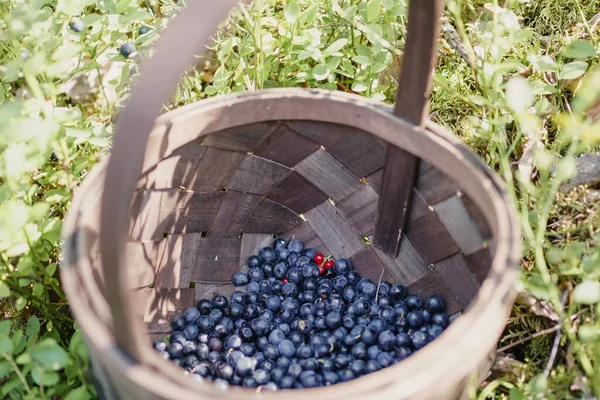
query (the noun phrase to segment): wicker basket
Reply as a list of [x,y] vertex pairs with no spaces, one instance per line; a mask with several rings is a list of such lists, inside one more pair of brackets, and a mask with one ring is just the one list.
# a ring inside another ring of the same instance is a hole
[[[236,1],[224,0],[208,5],[196,0],[171,24],[157,45],[155,57],[148,61],[119,122],[112,155],[91,172],[76,195],[64,225],[64,260],[61,271],[64,286],[90,352],[95,376],[102,397],[113,399],[302,399],[314,395],[321,399],[464,399],[469,381],[482,378],[514,299],[513,287],[520,250],[520,236],[514,212],[497,177],[463,145],[435,124],[424,123],[427,92],[433,67],[441,0],[411,1],[407,46],[396,110],[348,93],[301,89],[276,89],[230,95],[201,101],[158,117],[158,110],[211,32]],[[446,298],[450,313],[460,317],[436,340],[405,361],[375,373],[331,387],[270,393],[232,387],[227,392],[190,378],[151,350],[151,340],[169,334],[171,318],[202,298],[232,293],[231,276],[245,267],[246,257],[272,242],[274,235],[297,238],[327,255],[349,258],[364,277],[401,282],[410,292],[425,295],[440,293]],[[407,220],[397,257],[371,244],[380,227],[391,213]],[[413,164],[416,182],[395,179],[394,160]],[[405,208],[384,206],[400,190],[413,193]]]

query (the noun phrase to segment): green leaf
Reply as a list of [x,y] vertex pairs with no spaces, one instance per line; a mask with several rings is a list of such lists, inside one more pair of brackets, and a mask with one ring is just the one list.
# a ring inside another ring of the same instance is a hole
[[593,57],[597,54],[595,47],[587,40],[576,40],[570,43],[562,53],[563,56],[569,58],[588,58]]
[[313,76],[317,81],[321,81],[327,79],[331,72],[331,69],[329,65],[325,64],[318,64],[313,68],[312,72]]
[[560,75],[561,79],[575,79],[583,75],[587,71],[588,65],[585,61],[574,61],[564,65],[561,70]]
[[36,337],[40,331],[40,322],[36,315],[34,315],[29,318],[26,329],[26,335],[31,338],[32,337]]
[[363,65],[367,65],[370,63],[370,59],[368,57],[364,56],[357,55],[357,56],[352,57],[352,60],[359,64]]
[[52,190],[48,190],[45,194],[45,200],[50,204],[54,204],[59,203],[68,197],[69,193],[67,191],[59,189],[50,189]]
[[86,139],[90,137],[92,132],[81,129],[75,128],[66,128],[65,135],[68,137],[78,138],[82,138]]
[[0,355],[5,354],[11,354],[13,350],[13,344],[9,337],[7,336],[2,335],[1,337],[0,335]]
[[55,372],[50,371],[46,371],[40,368],[34,368],[31,375],[35,383],[41,386],[54,386],[58,383],[60,379],[59,375]]
[[559,67],[555,60],[550,56],[546,55],[545,55],[536,60],[534,63],[540,72],[544,72],[549,71],[549,72],[558,71]]
[[30,351],[32,358],[41,365],[44,369],[57,371],[64,367],[68,359],[68,354],[58,345],[54,339],[47,339],[35,345]]
[[288,2],[287,3],[284,9],[284,16],[287,21],[291,23],[293,23],[297,20],[299,16],[301,11],[300,7],[296,1],[292,0]]
[[58,0],[56,7],[57,11],[61,12],[69,16],[76,15],[80,14],[83,8],[94,3],[94,0]]
[[13,369],[11,365],[8,361],[0,361],[0,377],[5,377],[9,375],[9,374],[13,372]]
[[10,334],[11,326],[11,321],[10,319],[7,319],[0,321],[0,336],[7,336]]
[[595,281],[583,281],[577,285],[573,291],[573,298],[576,303],[583,304],[592,305],[600,302],[600,283]]
[[349,40],[345,38],[341,38],[332,43],[331,45],[324,50],[324,53],[329,53],[329,54],[337,52],[343,48]]
[[511,388],[509,392],[509,396],[510,400],[525,400],[526,398],[524,394],[520,389],[516,388]]
[[542,393],[546,391],[548,386],[547,377],[543,374],[539,374],[535,376],[534,376],[529,383],[529,387],[531,392],[536,393]]
[[56,271],[57,265],[56,263],[51,263],[46,267],[44,272],[46,276],[51,277],[53,277]]
[[303,25],[307,25],[312,24],[317,14],[318,8],[318,4],[314,4],[308,8],[304,11],[301,14],[298,19],[298,22]]
[[507,83],[506,90],[506,95],[508,104],[514,111],[523,112],[527,110],[533,103],[534,99],[532,87],[525,78],[519,76],[510,79]]
[[352,84],[351,88],[353,92],[360,93],[366,91],[368,88],[364,82],[360,81],[356,81]]
[[6,298],[10,296],[11,295],[11,291],[9,287],[5,282],[1,281],[0,282],[0,298]]
[[366,10],[367,22],[370,22],[375,20],[379,18],[381,14],[381,0],[369,0],[367,4]]
[[91,397],[88,390],[86,386],[81,386],[69,392],[64,398],[64,400],[87,400],[91,399]]

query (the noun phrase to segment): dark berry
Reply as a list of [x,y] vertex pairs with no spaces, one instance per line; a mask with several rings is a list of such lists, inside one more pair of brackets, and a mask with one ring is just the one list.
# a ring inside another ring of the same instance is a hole
[[367,328],[362,331],[361,336],[361,340],[365,345],[370,346],[376,343],[377,341],[377,334],[370,329],[371,328]]
[[[245,293],[245,300],[246,304],[253,304],[258,302],[259,298],[258,291],[259,293],[260,288],[258,284],[254,282],[249,284],[247,290],[249,291]],[[251,285],[252,285],[255,284],[258,286],[258,290],[254,291],[249,290]]]
[[288,263],[284,261],[280,261],[274,266],[273,271],[273,275],[278,279],[282,279],[287,276],[286,275],[289,269],[289,267]]
[[249,283],[248,277],[246,273],[239,271],[241,272],[236,273],[232,278],[232,281],[233,285],[237,287],[245,285]]
[[264,247],[264,248],[260,250],[259,255],[266,262],[272,262],[276,261],[277,255],[276,250],[270,247]]
[[218,321],[223,317],[223,313],[221,310],[217,309],[213,309],[210,313],[209,315],[214,321]]
[[377,371],[381,369],[381,365],[375,360],[371,360],[368,360],[366,364],[366,369],[365,369],[367,373],[372,373]]
[[[236,303],[232,303],[230,309],[230,314],[231,318],[236,319],[242,318],[245,308],[242,304]],[[241,320],[239,321],[243,321],[245,320]]]
[[271,263],[264,263],[261,268],[265,277],[266,278],[270,277],[273,275],[274,265]]
[[139,35],[143,35],[147,33],[151,30],[151,28],[146,26],[141,26],[143,27],[140,27],[139,31]]
[[412,340],[410,336],[406,333],[405,332],[401,332],[396,335],[396,339],[395,339],[397,348],[398,347],[410,347],[412,344]]
[[240,345],[240,350],[245,356],[249,357],[253,356],[256,352],[256,347],[251,343],[242,343],[241,347]]
[[256,365],[256,359],[249,357],[246,357],[239,359],[235,366],[235,372],[238,376],[242,377],[246,377],[252,374],[255,369]]
[[281,249],[276,249],[277,253],[277,256],[278,260],[286,260],[288,259],[291,252],[286,248],[279,248]]
[[287,297],[294,297],[298,294],[298,290],[297,285],[289,282],[285,284],[284,285],[282,289],[282,294]]
[[291,389],[293,386],[294,382],[294,378],[290,376],[284,376],[279,383],[279,388],[284,389]]
[[354,270],[350,270],[346,275],[347,279],[348,279],[349,283],[354,285],[358,282],[360,278],[358,272]]
[[203,315],[197,319],[196,323],[198,327],[200,332],[205,333],[210,333],[214,327],[215,326],[215,322],[213,318],[207,315]]
[[424,322],[424,324],[429,324],[431,321],[431,314],[429,311],[425,310],[421,310],[421,314],[423,318]]
[[279,353],[277,347],[272,344],[269,344],[264,348],[263,353],[267,359],[272,360],[276,360],[279,355]]
[[265,335],[268,331],[269,327],[269,323],[266,319],[262,318],[256,318],[251,321],[251,327],[257,337],[260,337]]
[[386,352],[383,352],[379,354],[377,358],[377,362],[383,367],[388,367],[393,364],[393,359],[391,354]]
[[291,239],[288,243],[287,248],[292,252],[301,253],[304,248],[302,242],[296,239]]
[[316,250],[313,248],[306,248],[302,253],[302,254],[312,260],[317,254],[317,250]]
[[184,327],[183,332],[184,334],[188,340],[195,340],[197,337],[199,333],[199,327],[193,324],[188,324],[188,325]]
[[437,314],[433,314],[431,318],[431,323],[434,325],[438,325],[443,328],[445,329],[449,324],[449,318],[447,314],[445,313],[439,313]]
[[406,295],[406,290],[404,286],[400,284],[395,284],[393,285],[392,285],[389,291],[389,294],[394,301],[398,301],[404,299]]
[[406,347],[399,347],[397,350],[396,355],[397,353],[397,359],[400,360],[400,361],[405,359],[412,354],[412,350],[410,348]]
[[414,328],[418,328],[422,326],[424,322],[424,318],[419,310],[413,310],[408,313],[406,317],[407,320],[409,325]]
[[200,362],[197,357],[193,354],[189,354],[184,358],[183,363],[184,366],[191,369],[195,368]]
[[369,322],[368,326],[374,333],[378,334],[382,332],[386,327],[386,322],[382,319],[378,317],[373,319]]
[[445,329],[438,325],[433,325],[429,327],[428,332],[432,340],[438,337],[443,331]]
[[287,283],[296,284],[300,282],[302,276],[301,273],[300,269],[295,267],[289,269],[286,274]]
[[376,360],[377,358],[381,352],[381,350],[379,346],[375,345],[371,346],[369,346],[367,350],[367,357],[372,360]]
[[83,21],[82,20],[78,18],[73,18],[69,24],[69,28],[75,32],[79,33],[83,31],[85,29],[85,25]]
[[350,261],[345,259],[339,259],[335,261],[334,266],[334,270],[337,275],[347,275],[351,270],[352,269]]
[[172,359],[180,358],[183,354],[183,348],[182,344],[178,343],[174,343],[170,345],[169,345],[167,349],[167,351]]
[[264,258],[263,260],[260,256],[254,255],[253,255],[248,258],[247,263],[249,268],[256,268],[262,266],[263,262],[264,264]]
[[126,42],[121,45],[119,50],[122,56],[126,58],[129,58],[132,54],[136,53],[136,49],[134,45],[130,42]]
[[306,264],[304,264],[301,268],[301,272],[302,276],[306,279],[311,277],[316,278],[319,276],[319,269],[317,265],[314,263],[310,262]]
[[331,311],[325,316],[327,325],[330,329],[334,329],[341,325],[341,316],[339,312],[335,311]]
[[350,367],[355,376],[359,376],[363,374],[365,370],[366,366],[366,363],[362,360],[356,359],[351,362]]
[[259,312],[258,307],[254,304],[250,304],[245,307],[244,311],[243,316],[246,320],[252,320],[257,317],[259,316]]
[[337,275],[333,280],[333,288],[339,292],[342,292],[347,285],[348,285],[348,281],[346,277],[342,275]]
[[201,343],[197,345],[196,350],[196,356],[201,360],[207,360],[209,352],[210,352],[208,345],[203,343]]
[[178,331],[183,330],[183,329],[186,325],[186,319],[182,316],[176,316],[172,321],[171,326],[174,331]]
[[[251,282],[255,282],[257,283],[264,279],[264,273],[262,269],[260,268],[251,268],[248,273],[248,277],[250,281]],[[260,291],[260,285],[258,290],[255,291]]]
[[389,330],[385,330],[379,334],[378,339],[378,343],[380,347],[386,351],[391,351],[394,347],[396,343],[396,336]]
[[387,295],[380,295],[378,298],[377,303],[380,307],[393,306],[393,302],[389,296]]
[[214,297],[213,302],[214,307],[220,310],[221,310],[225,309],[228,305],[228,301],[226,297],[221,295],[218,295]]
[[197,350],[197,346],[196,342],[192,340],[188,340],[187,342],[183,344],[183,354],[185,355],[193,353]]
[[347,315],[343,318],[342,323],[342,324],[345,328],[350,329],[354,328],[354,327],[356,324],[356,322],[354,318],[350,315]]
[[422,299],[420,296],[416,295],[407,295],[405,299],[406,304],[407,304],[410,309],[419,309],[422,307],[423,303]]
[[429,333],[421,331],[413,332],[412,341],[413,346],[416,350],[420,349],[429,343],[430,339]]
[[311,348],[308,344],[301,344],[297,349],[296,353],[297,357],[306,359],[312,356],[313,352]]
[[325,371],[323,374],[325,385],[332,385],[338,383],[340,379],[337,373],[336,373],[332,371]]
[[167,343],[161,340],[156,340],[153,345],[154,349],[158,351],[158,352],[162,352],[166,351],[167,347]]
[[282,331],[278,329],[274,329],[269,335],[268,339],[271,344],[277,346],[283,341],[285,340],[285,335]]
[[313,322],[309,319],[302,319],[298,321],[298,331],[303,334],[308,335],[311,331],[312,333],[313,326]]
[[377,287],[373,282],[369,281],[363,284],[360,290],[360,292],[364,293],[366,295],[370,298],[374,298],[376,295]]
[[237,291],[233,293],[231,297],[231,302],[232,304],[236,303],[238,304],[245,305],[246,301],[244,293],[240,291]]
[[351,380],[355,378],[355,375],[351,369],[345,369],[339,372],[339,374],[340,380],[343,382]]
[[379,317],[385,321],[386,323],[391,324],[395,322],[396,318],[396,312],[392,307],[388,306],[383,306],[385,307],[381,307],[379,313]]
[[371,312],[371,307],[368,301],[362,300],[364,299],[358,299],[354,304],[354,311],[356,316],[363,316]]
[[277,250],[286,248],[287,243],[285,239],[281,238],[278,238],[274,240],[273,247]]
[[221,340],[217,338],[211,338],[208,343],[209,350],[212,352],[219,352],[223,349],[223,345]]

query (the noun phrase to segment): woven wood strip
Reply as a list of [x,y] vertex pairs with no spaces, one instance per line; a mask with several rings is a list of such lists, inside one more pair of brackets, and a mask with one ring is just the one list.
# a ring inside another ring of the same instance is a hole
[[379,282],[379,279],[386,280],[390,282],[394,282],[394,279],[387,270],[386,267],[374,251],[372,246],[369,246],[350,257],[350,260],[354,269],[359,272],[360,276],[371,279],[375,283]]
[[456,299],[463,309],[468,306],[476,295],[479,287],[461,254],[457,254],[444,260],[440,261],[435,264],[435,270],[444,280],[446,284],[453,294]]
[[161,242],[161,248],[160,257],[157,264],[157,270],[154,288],[188,288],[194,270],[194,266],[201,236],[201,233],[189,233],[182,235],[170,235]]
[[284,124],[312,141],[320,144],[324,147],[327,148],[333,145],[346,136],[353,130],[360,131],[359,129],[337,124],[331,123],[312,121],[306,121],[297,120],[293,121],[286,121]]
[[327,152],[339,161],[357,177],[365,177],[380,169],[384,166],[387,149],[387,144],[384,140],[379,139],[372,135],[362,131],[356,130],[351,130],[344,138],[327,149]]
[[353,226],[346,220],[332,203],[328,200],[304,214],[311,226],[336,258],[348,258],[355,254],[364,248],[366,244],[363,238]]
[[229,297],[237,290],[244,290],[240,288],[236,288],[233,284],[224,282],[196,282],[195,285],[194,292],[195,300],[196,302],[202,299],[208,299],[212,300],[216,295],[221,295]]
[[218,191],[222,189],[236,170],[244,158],[246,154],[233,151],[222,150],[215,148],[206,147],[198,163],[192,180],[188,184],[187,189],[199,192],[209,192]]
[[211,238],[208,237],[199,239],[198,248],[193,266],[193,272],[190,279],[195,282],[229,282],[234,274],[239,271],[239,267],[241,247],[242,242],[240,238]]
[[459,187],[441,171],[435,168],[431,168],[418,177],[417,183],[417,189],[430,206],[454,195],[459,191]]
[[477,223],[478,229],[481,234],[483,238],[488,239],[492,237],[492,234],[490,228],[481,211],[477,206],[473,200],[467,195],[463,193],[462,199],[472,219]]
[[459,249],[446,229],[438,217],[434,212],[430,212],[416,219],[408,221],[405,232],[408,239],[427,265],[436,263],[437,262],[459,252]]
[[241,246],[239,264],[239,270],[247,272],[248,268],[247,263],[248,258],[252,255],[257,254],[261,249],[265,247],[269,247],[273,245],[274,238],[272,234],[256,233],[243,233],[241,240]]
[[264,194],[275,184],[283,179],[292,172],[290,169],[276,162],[252,154],[248,154],[241,163],[226,186],[226,188],[247,193]]
[[381,185],[382,183],[383,173],[383,169],[379,169],[365,178],[368,184],[379,194],[380,194]]
[[[168,233],[184,233],[205,232],[211,227],[219,209],[225,198],[225,192],[205,193],[193,192],[189,200],[184,201],[174,218],[173,226]],[[186,197],[190,196],[190,192],[181,192],[181,196]]]
[[153,169],[140,179],[137,187],[144,189],[165,189],[183,186],[184,187],[190,187],[192,182],[196,179],[196,172],[198,164],[205,150],[210,148],[203,146],[198,142],[192,142],[175,151],[171,156],[158,163]]
[[363,187],[335,205],[341,213],[357,230],[361,236],[370,236],[373,232],[377,211],[377,202],[378,196],[374,189],[369,185],[364,185]]
[[281,164],[292,167],[301,161],[315,151],[320,147],[319,143],[310,140],[294,131],[287,126],[282,124],[267,138],[255,152],[256,155],[267,158]]
[[479,250],[484,246],[484,242],[476,224],[471,218],[460,196],[454,196],[434,205],[434,210],[447,230],[461,251],[465,254],[470,254]]
[[303,213],[311,209],[329,198],[311,183],[299,174],[297,172],[293,172],[270,190],[266,197],[289,208],[298,213]]
[[432,295],[440,295],[444,297],[446,304],[446,311],[449,315],[462,310],[461,304],[455,299],[453,294],[444,281],[444,280],[437,271],[429,273],[406,287],[409,294],[417,294],[424,298],[424,299]]
[[188,308],[195,305],[195,301],[194,289],[183,288],[181,289],[148,289],[147,300],[144,315],[144,321],[147,325],[148,333],[154,333],[167,334],[171,332],[171,322],[173,317],[184,312]]
[[305,222],[288,231],[281,234],[280,236],[288,240],[292,238],[298,239],[304,243],[305,248],[313,248],[326,256],[333,254],[327,247],[323,241],[308,222]]
[[220,148],[226,150],[245,152],[252,152],[256,150],[265,138],[271,134],[280,124],[272,120],[268,122],[262,122],[245,125],[224,130],[208,135],[203,139],[202,143],[206,146]]
[[227,191],[224,199],[208,232],[207,236],[212,237],[239,237],[253,212],[254,208],[261,200],[261,196],[253,194],[246,194],[234,191]]
[[[151,285],[155,279],[155,274],[154,269],[156,265],[160,246],[160,242],[128,242],[125,249],[126,265],[128,266],[129,280],[131,287],[135,289]],[[100,263],[97,267],[100,272]]]
[[469,255],[464,256],[465,261],[474,277],[477,283],[481,284],[487,276],[491,266],[492,260],[489,249],[487,248],[483,248],[477,252]]
[[244,228],[244,232],[257,233],[278,233],[286,231],[304,222],[299,215],[288,208],[280,204],[268,199],[262,199],[255,208],[247,223]]
[[413,195],[411,204],[411,208],[409,211],[408,220],[414,220],[432,212],[427,203],[420,194],[419,192],[413,189]]
[[333,157],[323,149],[319,149],[308,157],[295,166],[295,170],[301,175],[316,186],[320,190],[334,200],[338,202],[362,187],[362,185],[358,178],[349,171]]
[[[372,247],[379,258],[386,267],[389,274],[393,277],[394,281],[404,285],[408,285],[418,280],[430,272],[424,261],[408,239],[406,237],[402,240],[397,257],[392,257],[387,253],[373,246]],[[369,237],[370,241],[373,238]]]

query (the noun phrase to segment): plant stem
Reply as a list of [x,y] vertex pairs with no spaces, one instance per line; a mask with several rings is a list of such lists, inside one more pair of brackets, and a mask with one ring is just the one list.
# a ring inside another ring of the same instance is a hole
[[28,383],[26,378],[16,363],[12,355],[4,352],[3,356],[11,365],[14,371],[20,379],[28,394],[31,394],[31,389]]

